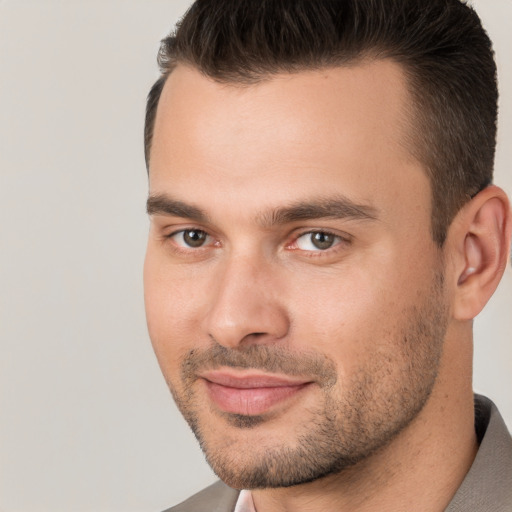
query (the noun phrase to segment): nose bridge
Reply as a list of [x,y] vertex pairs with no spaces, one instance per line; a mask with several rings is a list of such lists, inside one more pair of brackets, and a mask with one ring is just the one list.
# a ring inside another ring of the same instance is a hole
[[257,342],[268,343],[283,337],[288,330],[288,317],[277,292],[278,288],[279,274],[278,269],[270,262],[265,261],[263,256],[252,254],[233,254],[224,261],[221,269],[217,268],[214,280],[214,287],[210,307],[205,319],[208,334],[216,340],[219,344],[234,348],[243,343]]

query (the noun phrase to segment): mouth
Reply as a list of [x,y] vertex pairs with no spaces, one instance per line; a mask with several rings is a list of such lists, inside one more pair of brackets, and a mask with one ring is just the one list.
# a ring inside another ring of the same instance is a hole
[[242,373],[224,370],[203,372],[200,376],[206,386],[209,397],[216,406],[224,412],[248,416],[261,415],[280,405],[296,397],[312,384],[312,381],[262,373],[246,372]]

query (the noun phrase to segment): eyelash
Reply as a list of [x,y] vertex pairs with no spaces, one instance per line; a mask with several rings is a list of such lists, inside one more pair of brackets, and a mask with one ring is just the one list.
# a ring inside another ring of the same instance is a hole
[[[319,257],[336,252],[342,248],[338,246],[345,246],[350,244],[352,240],[348,235],[343,236],[328,230],[317,229],[300,232],[295,236],[291,242],[285,245],[286,249],[294,251],[301,251],[305,256],[312,257]],[[181,234],[183,237],[187,232],[191,233],[195,232],[205,235],[206,242],[212,237],[208,232],[202,229],[192,228],[179,229],[163,237],[167,240],[172,241],[173,249],[176,253],[189,254],[193,252],[198,253],[210,247],[220,247],[221,243],[217,241],[212,244],[207,243],[198,247],[184,246],[178,244],[173,238]],[[311,250],[301,249],[297,246],[297,242],[302,238],[308,235],[312,236],[316,234],[320,234],[335,238],[331,246],[324,249]]]

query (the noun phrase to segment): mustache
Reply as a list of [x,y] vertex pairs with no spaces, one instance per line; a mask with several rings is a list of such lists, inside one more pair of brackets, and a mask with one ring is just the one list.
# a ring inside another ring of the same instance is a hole
[[181,375],[183,382],[190,383],[197,379],[198,373],[208,370],[213,370],[223,367],[243,369],[253,369],[271,373],[278,373],[290,376],[312,378],[322,387],[332,387],[338,379],[335,362],[323,354],[315,352],[292,352],[282,347],[275,345],[251,345],[234,349],[230,349],[215,342],[211,347],[202,350],[196,349],[190,350],[184,358],[181,367]]

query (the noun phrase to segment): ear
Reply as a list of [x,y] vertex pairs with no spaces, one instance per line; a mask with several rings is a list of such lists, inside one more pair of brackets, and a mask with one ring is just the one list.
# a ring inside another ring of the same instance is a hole
[[449,232],[450,244],[453,252],[456,287],[453,305],[453,316],[459,320],[469,320],[475,317],[483,308],[497,288],[508,262],[511,237],[512,221],[509,201],[505,192],[496,186],[490,186],[479,193],[460,210],[453,222]]

